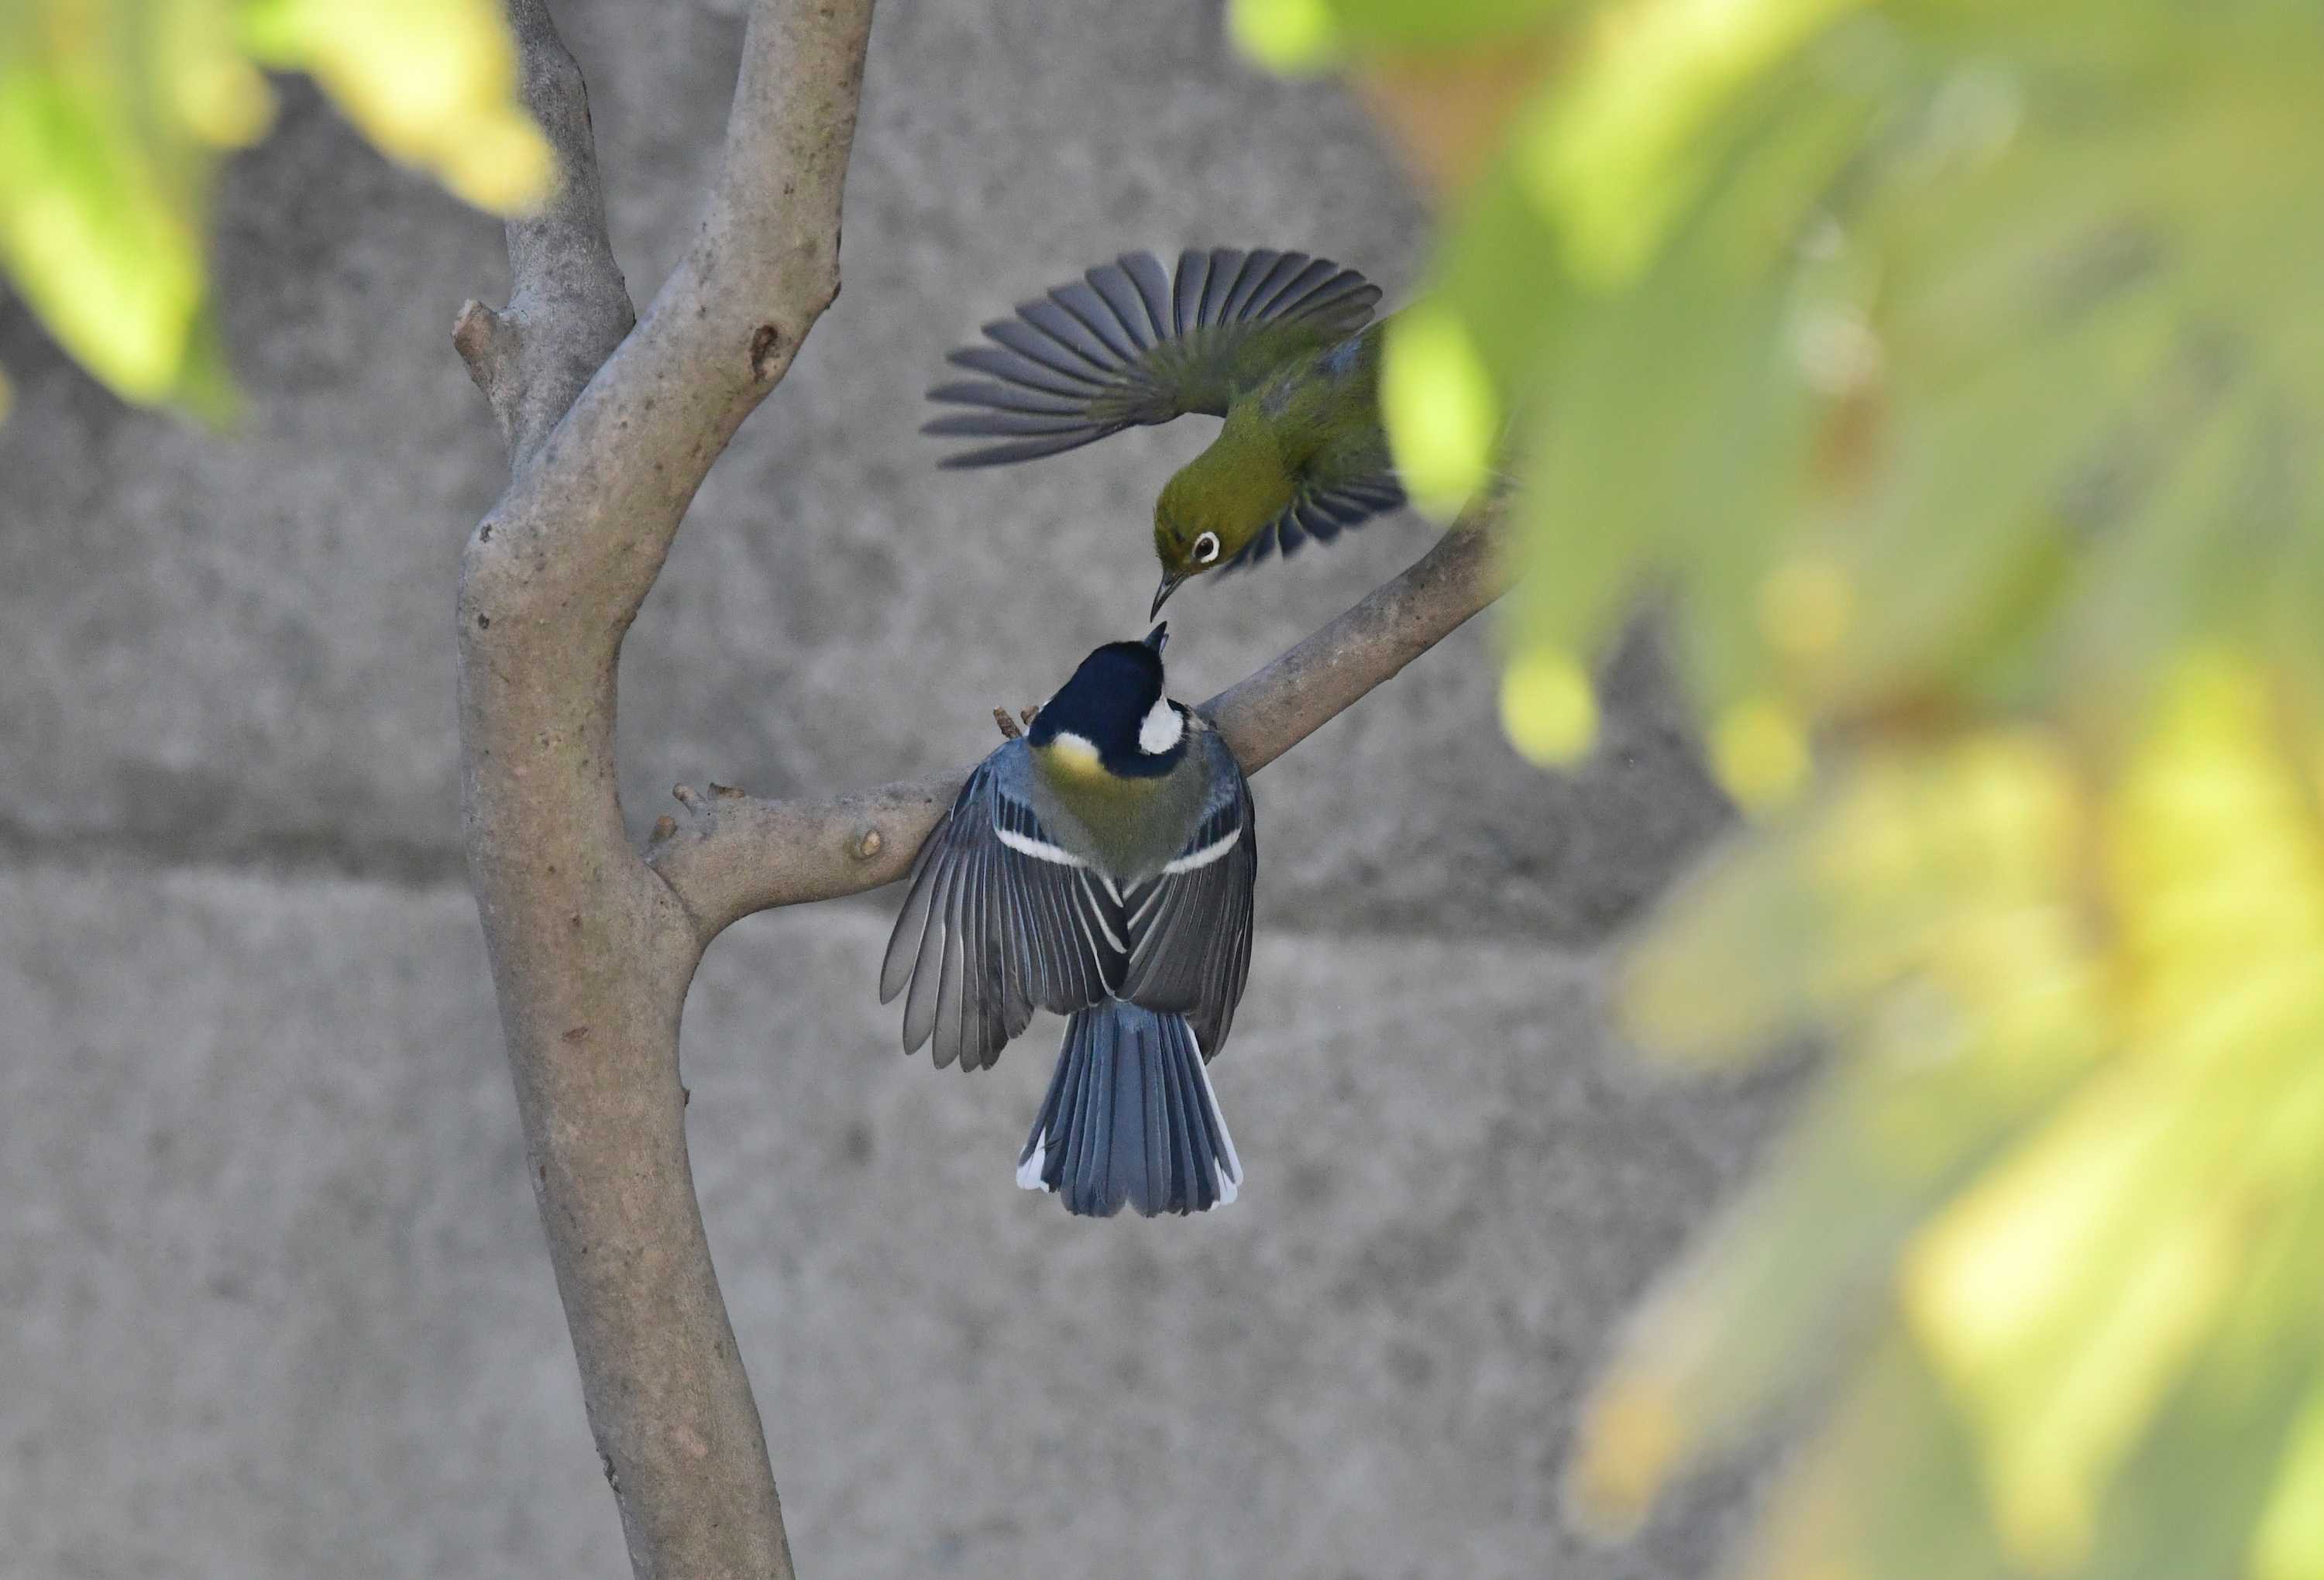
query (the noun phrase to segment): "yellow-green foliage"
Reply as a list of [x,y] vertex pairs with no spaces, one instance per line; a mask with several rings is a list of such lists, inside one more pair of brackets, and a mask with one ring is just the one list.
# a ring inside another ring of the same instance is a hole
[[0,271],[68,350],[125,399],[177,401],[215,418],[228,408],[232,390],[208,302],[207,216],[219,156],[264,135],[275,104],[263,70],[309,71],[383,152],[433,172],[460,197],[496,211],[513,212],[541,199],[553,175],[548,146],[515,101],[515,56],[494,0],[0,0]]
[[1513,740],[1546,764],[1589,749],[1586,658],[1644,588],[1665,592],[1720,775],[1756,819],[1631,951],[1621,1004],[1641,1044],[1669,1058],[1730,1057],[1813,1028],[1832,1049],[1816,1090],[1754,1188],[1641,1311],[1600,1384],[1572,1467],[1580,1508],[1618,1529],[1691,1457],[1737,1435],[1805,1382],[1832,1391],[1748,1561],[1766,1575],[2324,1578],[2324,11],[2286,0],[1644,0],[1482,6],[1408,0],[1428,29],[1381,20],[1391,0],[1237,0],[1237,36],[1276,64],[1342,65],[1370,79],[1459,91],[1462,68],[1524,33],[1543,80],[1501,123],[1499,150],[1448,197],[1431,289],[1389,342],[1383,403],[1416,498],[1449,510],[1500,466],[1520,482],[1503,715]]

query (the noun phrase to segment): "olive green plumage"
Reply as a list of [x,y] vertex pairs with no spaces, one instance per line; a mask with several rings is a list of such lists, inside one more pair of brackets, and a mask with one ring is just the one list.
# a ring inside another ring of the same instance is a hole
[[1370,321],[1380,291],[1354,271],[1300,253],[1185,252],[1172,278],[1149,253],[1128,253],[984,327],[990,344],[956,350],[947,360],[987,377],[937,386],[930,399],[971,409],[928,423],[926,432],[1005,440],[949,457],[946,466],[987,466],[1061,453],[1132,426],[1162,423],[1193,411],[1225,418],[1213,444],[1167,481],[1157,502],[1152,530],[1163,575],[1154,609],[1192,575],[1296,552],[1309,537],[1326,542],[1403,502],[1378,415],[1379,326]]

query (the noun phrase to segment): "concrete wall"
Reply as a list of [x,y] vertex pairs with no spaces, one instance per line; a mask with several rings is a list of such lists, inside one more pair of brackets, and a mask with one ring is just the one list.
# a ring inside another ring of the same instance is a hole
[[[530,1202],[456,835],[448,591],[459,542],[501,481],[499,443],[445,335],[461,298],[504,291],[497,228],[374,157],[319,102],[294,88],[279,134],[231,170],[217,243],[226,317],[251,405],[228,439],[118,409],[0,303],[0,353],[20,400],[0,438],[0,1481],[1,1572],[38,1576],[611,1575],[622,1565]],[[1575,1394],[1626,1303],[1732,1182],[1782,1106],[1782,1081],[1674,1087],[1637,1074],[1600,1030],[1594,951],[1721,822],[1649,648],[1614,666],[1607,750],[1571,778],[1529,772],[1494,734],[1486,633],[1465,632],[1261,778],[1263,942],[1220,1086],[1251,1176],[1243,1202],[1194,1223],[1075,1222],[1010,1183],[1055,1026],[974,1079],[899,1059],[872,984],[893,894],[748,922],[714,949],[687,1009],[693,1141],[710,1234],[761,1401],[802,1569],[813,1575],[1695,1576],[1739,1517],[1746,1469],[1699,1482],[1629,1549],[1591,1549],[1566,1528],[1554,1495]],[[1096,641],[1144,629],[1148,503],[1194,422],[1006,473],[939,477],[916,429],[940,353],[1010,301],[1129,245],[1277,243],[1328,253],[1403,290],[1425,221],[1358,111],[1330,87],[1263,80],[1225,52],[1214,6],[980,1],[890,9],[874,38],[836,308],[706,485],[624,658],[623,789],[641,831],[677,778],[814,791],[919,771],[987,749],[991,704],[1036,701]],[[620,258],[643,297],[682,244],[719,129],[740,33],[733,0],[637,6],[562,5],[592,83]],[[1422,551],[1426,528],[1399,519],[1256,580],[1189,589],[1173,607],[1175,690],[1198,697],[1239,676]]]

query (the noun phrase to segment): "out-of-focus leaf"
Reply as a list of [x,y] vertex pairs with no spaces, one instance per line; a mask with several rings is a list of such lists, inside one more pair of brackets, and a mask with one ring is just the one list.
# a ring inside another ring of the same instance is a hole
[[2002,1531],[2029,1566],[2057,1571],[2080,1560],[2092,1544],[2101,1490],[2216,1323],[2273,1217],[2324,1194],[2324,851],[2304,776],[2288,761],[2262,675],[2245,667],[2204,658],[2178,675],[2116,785],[2102,832],[2122,967],[2111,1008],[2125,1052],[1926,1228],[1903,1264],[1906,1309],[1923,1344],[1965,1398],[1983,1438]]
[[[1572,59],[1513,125],[1511,151],[1463,206],[1441,248],[1433,311],[1465,319],[1519,436],[1508,461],[1527,485],[1520,549],[1528,571],[1508,613],[1516,648],[1586,653],[1646,580],[1674,582],[1689,671],[1734,749],[1730,787],[1764,792],[1820,720],[2053,705],[2068,677],[2103,668],[2130,703],[2172,642],[2129,638],[2102,601],[2152,594],[2151,631],[2213,631],[2265,611],[2298,649],[2295,588],[2319,592],[2324,346],[2324,217],[2303,194],[2324,187],[2324,18],[2295,7],[2247,3],[2218,13],[2143,5],[2119,25],[2070,4],[2061,15],[1983,3],[1637,0],[1572,32]],[[2195,520],[2236,535],[2239,550],[2181,576]]]
[[[1559,287],[1539,261],[1554,233],[1511,171],[1492,179],[1479,204],[1503,204],[1534,217],[1532,292],[1558,299],[1535,317],[1534,341],[1504,333],[1483,342],[1532,353],[1528,367],[1488,358],[1519,417],[1518,579],[1508,618],[1527,649],[1587,654],[1604,639],[1642,588],[1660,583],[1674,594],[1683,659],[1714,715],[1757,703],[1757,724],[1729,732],[1764,785],[1779,789],[1804,741],[1784,728],[1795,712],[1769,705],[1784,649],[1766,639],[1757,589],[1801,556],[1779,540],[1794,475],[1814,456],[1818,409],[1812,390],[1790,374],[1799,310],[1789,299],[1737,287],[1729,274],[1793,255],[1812,216],[1812,199],[1858,139],[1868,106],[1834,97],[1814,116],[1776,116],[1759,105],[1745,159],[1753,175],[1687,219],[1683,240],[1655,265],[1648,288],[1604,295]],[[1470,282],[1519,267],[1515,257],[1476,257],[1456,240],[1448,291],[1480,307],[1475,321],[1526,294],[1511,285],[1499,297]],[[1830,292],[1838,262],[1819,259],[1803,271],[1803,289]]]
[[1227,27],[1238,45],[1258,63],[1282,72],[1311,71],[1339,63],[1350,56],[1432,54],[1513,34],[1536,32],[1563,12],[1575,9],[1576,0],[1429,0],[1424,5],[1408,0],[1231,0]]
[[149,0],[143,18],[128,12],[131,25],[151,30],[143,50],[158,77],[156,96],[198,142],[212,148],[233,149],[254,143],[272,126],[274,99],[260,71],[243,54],[235,41],[233,19],[237,0]]
[[233,423],[241,409],[241,394],[233,376],[231,363],[215,300],[206,299],[197,310],[188,328],[172,400],[189,415],[217,428]]
[[1857,1575],[1932,1580],[1990,1580],[2006,1571],[1984,1522],[1966,1515],[1978,1494],[1973,1449],[1921,1356],[1892,1331],[1882,1335],[1853,1369],[1840,1401],[1793,1465],[1739,1566],[1738,1580],[1825,1580]]
[[1948,1127],[1929,1116],[1982,1103],[1972,1075],[1928,1053],[1969,1033],[1960,1024],[1899,1036],[1837,1075],[1774,1150],[1770,1166],[1691,1259],[1638,1313],[1582,1424],[1583,1450],[1573,1474],[1579,1505],[1599,1524],[1621,1530],[1636,1521],[1665,1478],[1692,1456],[1732,1446],[1753,1420],[1805,1383],[1830,1378],[1858,1321],[1854,1307],[1877,1295],[1894,1255],[1922,1217],[2013,1121],[2012,1111],[1995,1105],[1976,1125]]
[[1465,322],[1423,301],[1399,314],[1384,354],[1380,374],[1380,403],[1396,425],[1397,465],[1407,491],[1421,507],[1448,518],[1489,480],[1502,420],[1489,372]]
[[[198,207],[209,157],[177,112],[177,96],[162,93],[135,19],[106,5],[63,7],[11,0],[0,15],[0,257],[22,298],[91,370],[134,400],[161,400],[171,394],[204,285]],[[198,32],[189,18],[174,32]]]
[[[1621,1002],[1643,1043],[1704,1059],[1820,1029],[1834,1048],[1825,1080],[1757,1186],[1644,1309],[1591,1408],[1572,1474],[1583,1509],[1619,1527],[1681,1466],[1820,1374],[1842,1391],[1779,1496],[1756,1560],[1766,1575],[2324,1580],[2324,12],[2297,0],[1609,0],[1557,20],[1531,100],[1499,84],[1504,146],[1461,161],[1427,297],[1388,328],[1389,438],[1425,508],[1445,512],[1492,474],[1516,481],[1504,728],[1536,761],[1567,762],[1588,748],[1574,679],[1643,592],[1656,594],[1706,719],[1713,769],[1760,822],[1633,951]],[[1307,59],[1366,56],[1333,0],[1315,0]]]
[[1721,711],[1714,723],[1710,740],[1710,760],[1719,778],[1745,810],[1755,811],[1787,804],[1807,781],[1812,766],[1805,723],[1794,710],[1773,696],[1749,697]]
[[279,69],[305,70],[315,77],[383,152],[432,171],[456,194],[483,208],[505,213],[528,209],[545,198],[554,177],[553,158],[541,134],[516,102],[516,55],[497,6],[489,0],[243,0],[242,34],[255,57]]
[[[1724,1056],[1819,1023],[1835,1026],[1847,1060],[1727,1225],[1649,1306],[1600,1397],[1610,1420],[1646,1401],[1665,1401],[1671,1455],[1724,1439],[1831,1354],[1849,1305],[1875,1288],[1914,1226],[2003,1135],[2099,1058],[2104,977],[2076,915],[2075,871],[2067,858],[2081,801],[2066,761],[2038,739],[2008,739],[1868,761],[1794,826],[1737,850],[1687,896],[1633,960],[1623,991],[1627,1020],[1654,1047],[1688,1057]],[[1617,1462],[1584,1458],[1583,1483],[1636,1484],[1619,1462],[1623,1432],[1598,1431]]]
[[[2324,731],[2270,669],[2246,652],[2183,652],[2139,717],[2099,744],[2041,731],[1868,752],[1826,793],[1708,872],[1635,954],[1622,996],[1628,1020],[1648,1045],[1702,1057],[1821,1024],[1836,1037],[1835,1068],[1762,1181],[1649,1303],[1597,1395],[1574,1478],[1585,1506],[1631,1515],[1677,1463],[1734,1435],[1806,1375],[1840,1367],[1868,1309],[1931,1380],[1969,1450],[1967,1490],[1842,1507],[1874,1485],[1868,1465],[1812,1452],[1775,1543],[1837,1576],[1948,1571],[1886,1566],[1939,1522],[1987,1529],[2013,1573],[2121,1577],[2233,1572],[2296,1576],[2314,1533],[2296,1499],[2312,1474],[2291,1418],[2308,1375],[2324,1371]],[[2190,1447],[2252,1465],[2239,1490],[2159,1520],[2153,1505],[2185,1502]],[[1865,1419],[1830,1428],[1854,1441],[1887,1430],[1892,1458],[1934,1427]],[[1962,1574],[2000,1574],[2004,1565],[1970,1554]]]
[[1521,132],[1516,175],[1557,231],[1568,275],[1585,289],[1609,289],[1630,281],[1703,188],[1728,152],[1725,138],[1711,135],[1741,102],[1757,96],[1775,67],[1836,18],[1865,0],[1656,0],[1630,5],[1608,15],[1589,49],[1545,101],[1535,124]]
[[2302,1580],[2324,1573],[2324,1377],[2311,1382],[2273,1484],[2257,1537],[2253,1566],[2255,1580]]
[[1552,31],[1414,55],[1369,56],[1352,67],[1354,86],[1429,193],[1443,196],[1463,192],[1493,162],[1512,117],[1535,97],[1545,72],[1560,51],[1563,35]]
[[0,271],[67,350],[127,400],[172,402],[215,421],[233,409],[232,381],[207,307],[208,205],[219,156],[262,136],[272,118],[272,96],[251,51],[270,67],[313,69],[388,152],[429,165],[466,198],[506,211],[540,198],[550,170],[545,142],[515,104],[513,56],[495,5],[486,0],[0,0]]
[[[1990,1580],[2029,1573],[2006,1555],[1987,1519],[1979,1451],[1950,1394],[1898,1323],[1883,1322],[1861,1357],[1849,1361],[1845,1396],[1784,1478],[1744,1574],[1750,1580],[1786,1580],[1811,1575]],[[2264,1526],[2255,1545],[2253,1532],[2273,1493],[2316,1368],[2318,1333],[2312,1296],[2324,1238],[2310,1226],[2290,1237],[2304,1248],[2303,1280],[2247,1279],[2236,1316],[2255,1315],[2273,1342],[2257,1366],[2237,1347],[2232,1324],[2190,1370],[2107,1497],[2096,1551],[2071,1574],[2116,1580],[2168,1580],[2249,1573],[2256,1580],[2308,1580],[2315,1567],[2267,1568]]]
[[1729,1057],[1835,1019],[1870,1030],[1868,1009],[1894,1013],[1874,997],[1932,975],[1959,1015],[1965,998],[2004,1008],[2015,1040],[1984,1079],[2010,1068],[2034,1080],[2068,1049],[2082,1049],[2090,944],[2082,935],[2077,842],[2089,810],[2072,758],[2047,736],[2022,730],[1929,749],[1903,749],[1868,756],[1794,824],[1739,848],[1705,875],[1630,956],[1622,988],[1625,1018],[1655,1051],[1690,1058]]
[[1597,732],[1597,707],[1590,676],[1578,661],[1566,655],[1536,651],[1506,670],[1500,694],[1500,712],[1505,733],[1522,755],[1545,767],[1565,766],[1588,749]]

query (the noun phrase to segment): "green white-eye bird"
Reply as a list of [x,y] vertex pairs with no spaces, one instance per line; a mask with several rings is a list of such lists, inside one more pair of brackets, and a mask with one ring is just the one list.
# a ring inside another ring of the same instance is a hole
[[1296,552],[1310,537],[1323,543],[1404,502],[1377,409],[1381,325],[1370,320],[1381,291],[1354,271],[1297,252],[1185,251],[1170,278],[1149,253],[1129,253],[983,327],[989,343],[954,351],[946,360],[986,377],[936,386],[928,398],[970,409],[929,421],[926,433],[1004,440],[949,456],[943,464],[957,468],[1011,463],[1073,449],[1132,426],[1159,424],[1193,411],[1225,418],[1214,442],[1167,482],[1156,504],[1153,532],[1163,574],[1153,612],[1191,576]]
[[918,854],[882,967],[882,1003],[907,989],[902,1043],[908,1054],[933,1037],[936,1066],[989,1067],[1039,1007],[1069,1016],[1055,1073],[1019,1162],[1019,1184],[1056,1192],[1070,1213],[1108,1217],[1127,1202],[1144,1215],[1197,1212],[1235,1199],[1243,1174],[1204,1065],[1224,1044],[1249,973],[1257,859],[1253,801],[1240,765],[1208,722],[1164,695],[1163,626],[1143,640],[1096,648],[1035,717],[1026,736],[1005,743],[978,766]]

